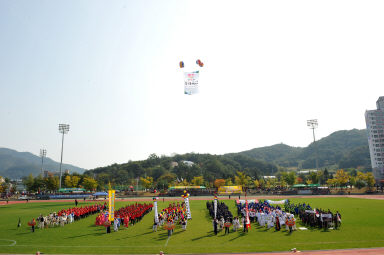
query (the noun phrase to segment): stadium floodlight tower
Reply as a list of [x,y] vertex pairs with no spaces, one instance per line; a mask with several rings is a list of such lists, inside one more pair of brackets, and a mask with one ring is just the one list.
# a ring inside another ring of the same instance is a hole
[[61,153],[60,170],[60,175],[59,186],[59,190],[61,189],[62,177],[62,167],[63,151],[64,135],[65,134],[67,134],[69,130],[69,125],[67,124],[59,124],[59,132],[62,133],[62,142]]
[[40,149],[40,156],[42,160],[41,171],[41,175],[43,178],[43,165],[44,157],[46,157],[46,149]]
[[311,129],[313,130],[313,136],[315,149],[316,159],[316,169],[318,172],[318,155],[316,142],[315,138],[315,134],[314,130],[318,127],[318,121],[317,119],[313,119],[311,120],[307,120],[307,126]]

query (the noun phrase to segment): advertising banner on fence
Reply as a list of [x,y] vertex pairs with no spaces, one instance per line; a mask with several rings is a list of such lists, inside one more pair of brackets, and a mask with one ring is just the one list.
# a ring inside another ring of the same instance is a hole
[[109,221],[113,221],[114,219],[115,200],[115,190],[109,190],[109,217]]
[[220,186],[218,189],[218,193],[222,195],[227,194],[237,193],[241,193],[242,191],[242,186]]

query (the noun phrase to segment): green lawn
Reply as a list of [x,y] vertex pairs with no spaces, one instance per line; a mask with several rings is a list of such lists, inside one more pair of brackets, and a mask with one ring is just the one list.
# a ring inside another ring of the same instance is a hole
[[[49,203],[28,203],[0,206],[0,253],[34,253],[38,251],[45,253],[104,253],[108,254],[119,253],[139,253],[154,254],[162,250],[167,253],[215,253],[277,251],[287,251],[294,247],[300,250],[375,247],[384,247],[384,201],[352,198],[317,198],[291,199],[293,203],[304,202],[309,202],[312,207],[335,210],[339,210],[342,215],[342,226],[340,230],[330,230],[326,232],[317,229],[304,231],[298,230],[290,234],[285,231],[276,232],[272,229],[268,230],[253,225],[249,233],[245,234],[238,232],[225,235],[221,231],[217,236],[213,236],[213,228],[205,205],[206,201],[194,201],[192,196],[190,202],[193,220],[188,221],[187,231],[182,231],[179,225],[169,241],[165,230],[160,230],[156,233],[152,232],[153,212],[145,216],[141,222],[132,227],[105,235],[105,228],[94,225],[96,215],[91,216],[64,227],[51,228],[42,230],[37,229],[35,233],[32,233],[26,223],[33,217],[73,206],[73,202]],[[233,214],[236,214],[234,202],[225,200]],[[116,202],[116,209],[129,203],[126,202]],[[166,207],[169,202],[162,203],[161,199],[158,203],[160,208]],[[22,219],[22,227],[17,229],[18,216]]]

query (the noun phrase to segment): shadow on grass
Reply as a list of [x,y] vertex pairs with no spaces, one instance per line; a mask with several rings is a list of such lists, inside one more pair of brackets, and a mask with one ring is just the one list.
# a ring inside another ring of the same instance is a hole
[[238,233],[240,232],[236,232],[239,234],[237,236],[231,239],[229,239],[229,241],[233,241],[237,239],[246,235],[246,232],[245,232],[241,231],[243,232]]
[[207,235],[205,235],[191,239],[193,241],[201,240],[201,239],[214,236],[214,232],[212,231],[208,232],[207,231]]
[[139,234],[132,236],[128,236],[118,239],[119,240],[127,239],[136,237],[141,236],[147,235],[153,233],[153,231],[149,231],[141,234]]
[[97,233],[93,233],[81,235],[73,236],[71,236],[64,239],[70,239],[83,237],[90,236],[100,236],[107,233],[102,232],[99,232]]
[[17,233],[17,235],[24,235],[32,233],[32,234],[34,233],[30,231],[32,230],[27,231],[29,232]]
[[[167,239],[168,237],[168,230],[167,232],[161,233],[157,239],[158,241],[162,241]],[[175,235],[177,235],[183,232],[181,231],[176,232],[174,231],[171,236],[171,237]]]

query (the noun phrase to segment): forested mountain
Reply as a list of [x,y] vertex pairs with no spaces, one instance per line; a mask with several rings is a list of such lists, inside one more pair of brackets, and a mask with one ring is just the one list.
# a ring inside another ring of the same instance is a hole
[[[16,179],[21,178],[30,174],[37,176],[41,171],[41,159],[40,157],[28,152],[20,152],[13,150],[5,148],[0,148],[0,175],[12,179]],[[49,158],[44,158],[44,170],[47,170],[51,172],[55,172],[59,171],[59,163],[54,161]],[[71,172],[83,173],[86,170],[72,165],[67,164],[63,164],[62,168],[63,170],[67,169]]]
[[[368,169],[371,169],[367,137],[365,129],[361,130],[353,129],[334,132],[330,135],[317,141],[316,144],[312,143],[307,147],[303,148],[297,147],[293,147],[283,144],[277,144],[272,146],[257,148],[250,150],[237,153],[238,154],[245,155],[256,159],[263,160],[285,167],[314,168],[316,167],[315,161],[316,157],[316,146],[318,151],[319,167],[326,167],[330,166],[343,167],[353,167],[355,168],[361,166]],[[227,155],[235,155],[233,153]]]
[[[100,181],[105,183],[110,181],[116,184],[124,184],[128,183],[133,179],[146,176],[151,177],[158,182],[159,186],[163,183],[167,184],[176,179],[189,181],[190,183],[195,176],[203,176],[205,181],[212,182],[216,179],[223,178],[231,178],[240,170],[244,171],[248,175],[254,178],[260,178],[261,175],[266,174],[270,175],[278,171],[277,165],[253,159],[243,155],[235,155],[229,156],[219,155],[203,154],[187,153],[189,154],[177,155],[171,157],[163,156],[159,157],[153,153],[147,160],[139,161],[133,161],[123,164],[114,164],[110,166],[102,167],[85,172],[85,174],[96,178]],[[182,162],[187,161],[193,162],[193,166]]]
[[[86,171],[86,174],[95,177],[105,183],[112,181],[117,184],[122,184],[139,177],[150,176],[154,179],[166,182],[175,178],[184,179],[190,181],[196,176],[203,176],[205,180],[210,181],[220,178],[232,178],[239,169],[255,179],[263,175],[273,175],[280,169],[291,167],[307,169],[315,167],[315,145],[318,149],[319,167],[351,168],[364,167],[367,171],[371,169],[366,131],[353,129],[346,131],[337,131],[328,136],[305,148],[293,147],[283,144],[279,144],[254,149],[237,153],[219,155],[188,153],[183,155],[165,156],[150,155],[148,159],[140,161],[132,161],[122,164],[115,164]],[[41,163],[41,158],[28,152],[20,152],[0,147],[0,175],[10,178],[20,178],[31,173],[36,176],[40,173]],[[58,171],[59,163],[45,157],[44,169],[53,172]],[[84,169],[69,165],[63,165],[63,169],[68,169],[72,172],[83,173]],[[190,161],[194,163],[191,167],[182,161]]]
[[300,154],[303,150],[303,148],[297,147],[292,147],[288,145],[280,143],[282,144],[277,144],[270,146],[256,148],[246,151],[235,153],[225,154],[230,156],[237,155],[242,155],[250,157],[255,159],[269,162],[273,162],[280,165],[285,166],[297,166],[297,159]]
[[[245,174],[255,179],[259,179],[262,175],[273,175],[279,170],[284,170],[285,167],[294,167],[307,169],[315,167],[315,144],[311,143],[307,148],[292,147],[284,144],[279,144],[271,146],[254,149],[237,153],[233,153],[222,155],[200,154],[190,153],[181,155],[169,156],[158,156],[154,154],[150,155],[147,160],[139,161],[133,161],[123,164],[114,164],[110,166],[97,168],[86,172],[85,174],[95,177],[103,183],[112,182],[116,184],[121,184],[128,183],[137,178],[145,176],[150,177],[159,185],[179,179],[180,181],[186,179],[189,183],[195,176],[203,176],[204,180],[210,182],[220,178],[225,179],[233,178],[238,170],[246,172]],[[368,144],[365,130],[354,130],[345,131],[338,131],[316,142],[318,151],[319,167],[327,167],[331,166],[336,167],[353,168],[362,167],[368,170],[371,168],[368,148]],[[191,167],[182,161],[190,161],[194,163]]]

